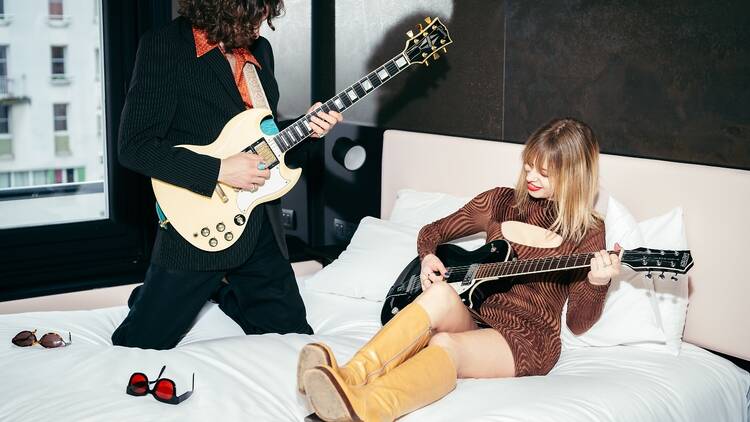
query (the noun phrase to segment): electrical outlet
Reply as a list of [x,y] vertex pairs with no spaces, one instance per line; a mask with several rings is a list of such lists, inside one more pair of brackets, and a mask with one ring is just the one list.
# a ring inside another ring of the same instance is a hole
[[358,225],[338,218],[334,218],[334,236],[337,240],[344,241],[349,241],[353,235]]
[[282,223],[283,227],[287,229],[292,230],[296,229],[295,212],[291,209],[282,209]]

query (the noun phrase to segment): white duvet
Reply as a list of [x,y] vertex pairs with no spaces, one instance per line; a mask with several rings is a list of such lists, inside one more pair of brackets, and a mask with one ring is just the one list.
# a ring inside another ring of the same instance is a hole
[[[198,322],[177,348],[166,352],[112,347],[109,336],[127,313],[124,307],[96,310],[0,315],[0,421],[301,421],[309,413],[305,401],[295,390],[296,357],[300,348],[312,339],[328,342],[343,362],[379,328],[380,303],[303,290],[309,320],[317,335],[278,335],[244,336],[241,330],[214,305],[206,305]],[[750,375],[727,361],[697,347],[685,344],[679,357],[630,347],[590,348],[565,351],[549,376],[498,380],[460,380],[457,389],[439,402],[406,416],[403,421],[697,421],[747,421]],[[130,374],[138,370],[154,378],[163,364],[168,366],[164,375],[176,381],[178,394],[189,389],[192,372],[196,378],[195,394],[185,402],[176,406],[159,403],[152,396],[132,397],[124,392]],[[23,329],[38,329],[40,334],[49,331],[72,332],[73,344],[63,349],[21,348],[11,345],[10,338]]]

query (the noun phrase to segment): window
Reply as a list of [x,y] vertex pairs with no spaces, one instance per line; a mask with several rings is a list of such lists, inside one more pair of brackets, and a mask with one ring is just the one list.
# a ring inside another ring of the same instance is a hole
[[8,45],[0,45],[0,95],[5,95],[9,93],[9,88],[7,66],[7,53]]
[[[132,69],[138,38],[142,31],[167,24],[171,19],[169,7],[144,7],[141,1],[114,2],[103,0],[54,1],[42,0],[14,0],[5,2],[15,19],[9,24],[0,21],[0,45],[8,45],[8,76],[13,82],[10,87],[17,97],[0,97],[0,104],[11,106],[9,128],[13,137],[13,158],[0,160],[0,271],[0,301],[120,283],[141,279],[146,267],[153,231],[152,218],[132,210],[151,209],[153,201],[140,193],[142,180],[130,172],[107,168],[115,164],[116,127],[108,127],[106,121],[118,121],[126,97],[120,88],[128,85],[125,69]],[[61,158],[55,155],[54,138],[56,134],[69,134],[70,155]],[[59,61],[55,73],[72,76],[73,80],[52,77],[52,46],[66,47],[55,54]],[[18,188],[13,186],[14,172],[26,172],[29,186]],[[92,60],[97,48],[100,62],[99,80]],[[101,113],[102,137],[97,136],[97,113]],[[56,122],[54,104],[67,104],[66,108],[57,107],[61,118]],[[53,20],[50,14],[64,18]],[[56,125],[67,130],[55,131]]]
[[10,132],[10,106],[6,105],[0,105],[0,159],[12,157],[13,152],[12,147],[12,138]]
[[63,0],[49,0],[49,19],[63,19]]
[[33,185],[43,185],[47,183],[47,171],[43,170],[35,170],[37,171],[33,171]]
[[55,154],[58,156],[71,154],[70,143],[68,132],[67,104],[53,104],[53,120],[54,130]]
[[51,46],[51,57],[52,73],[53,77],[58,76],[65,76],[65,60],[66,46]]
[[29,185],[29,172],[23,171],[25,172],[14,172],[13,175],[13,187],[24,187]]
[[56,132],[67,131],[67,104],[53,104],[54,122],[54,131]]
[[100,80],[101,69],[100,62],[100,58],[99,49],[95,47],[94,51],[95,67],[94,72],[95,76],[95,80],[98,81]]
[[6,135],[10,134],[10,127],[9,123],[10,115],[10,106],[6,105],[0,105],[0,135]]
[[6,15],[5,12],[4,1],[0,0],[0,26],[8,26],[11,22],[13,17],[9,15]]

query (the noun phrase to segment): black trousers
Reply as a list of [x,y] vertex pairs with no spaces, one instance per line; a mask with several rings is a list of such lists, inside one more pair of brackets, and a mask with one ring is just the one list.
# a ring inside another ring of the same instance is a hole
[[[312,330],[306,320],[306,313],[290,263],[282,255],[267,220],[261,229],[257,245],[248,260],[238,267],[224,271],[195,272],[164,268],[152,263],[147,272],[143,285],[134,289],[128,302],[130,313],[112,335],[113,345],[151,349],[169,349],[174,347],[192,326],[197,315],[209,298],[214,298],[221,309],[239,325],[246,334],[279,333],[301,333],[312,334]],[[229,283],[221,281],[224,276]]]

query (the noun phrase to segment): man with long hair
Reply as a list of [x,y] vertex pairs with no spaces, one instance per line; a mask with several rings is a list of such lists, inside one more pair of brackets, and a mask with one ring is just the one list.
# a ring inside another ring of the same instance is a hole
[[[180,0],[178,18],[165,27],[145,35],[140,41],[133,75],[122,116],[119,137],[119,157],[121,164],[137,172],[210,197],[219,181],[236,188],[255,190],[271,176],[262,158],[256,154],[239,153],[222,160],[173,146],[182,144],[206,145],[214,142],[229,119],[254,105],[246,75],[249,66],[254,67],[274,116],[280,94],[274,74],[273,54],[269,41],[259,35],[259,28],[264,21],[273,29],[272,20],[283,13],[283,0]],[[133,291],[129,300],[130,312],[111,337],[114,345],[165,350],[174,347],[191,327],[209,297],[248,334],[275,333],[312,333],[288,257],[280,215],[280,201],[276,200],[255,208],[246,220],[244,233],[233,246],[219,252],[205,252],[193,246],[168,225],[158,231],[150,264],[143,285]],[[311,118],[312,137],[321,137],[343,118],[334,111]],[[316,102],[308,112],[318,107]]]

